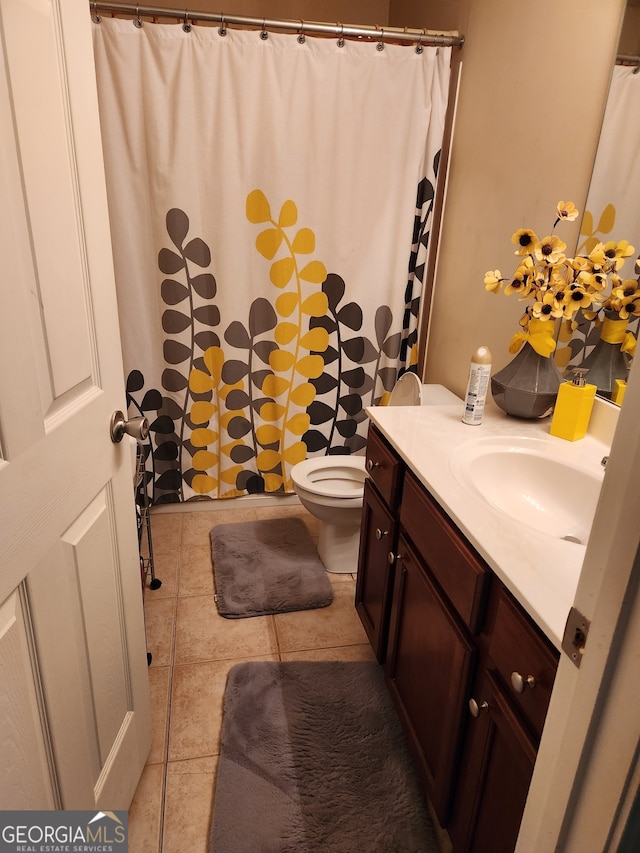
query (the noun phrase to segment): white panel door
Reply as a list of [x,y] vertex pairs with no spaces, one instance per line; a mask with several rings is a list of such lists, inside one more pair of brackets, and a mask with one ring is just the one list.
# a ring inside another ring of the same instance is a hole
[[108,427],[113,410],[126,410],[90,31],[89,4],[73,0],[0,0],[0,803],[3,808],[127,809],[150,747],[149,694],[132,473],[131,440],[113,445]]

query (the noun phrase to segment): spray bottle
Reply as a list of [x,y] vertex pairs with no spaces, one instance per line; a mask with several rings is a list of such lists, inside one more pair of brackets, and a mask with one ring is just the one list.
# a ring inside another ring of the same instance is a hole
[[485,346],[481,346],[474,353],[471,359],[468,382],[465,397],[465,407],[462,422],[469,425],[479,425],[482,421],[485,403],[490,379],[492,359],[490,350]]

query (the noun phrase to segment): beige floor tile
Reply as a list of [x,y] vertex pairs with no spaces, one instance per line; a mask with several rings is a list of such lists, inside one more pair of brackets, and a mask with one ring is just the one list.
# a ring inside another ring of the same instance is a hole
[[144,608],[147,643],[147,650],[152,656],[152,666],[166,666],[172,663],[177,598],[152,598],[149,593],[145,598]]
[[[229,669],[240,660],[215,661],[175,666],[172,693],[169,747],[169,760],[174,761],[206,756],[218,755],[219,749],[219,740],[222,715],[222,701]],[[261,655],[251,659],[260,660],[278,660],[276,655]]]
[[338,582],[333,585],[334,599],[332,604],[325,608],[275,615],[274,618],[279,646],[282,653],[310,649],[331,648],[352,645],[363,645],[369,642],[355,610],[352,584]]
[[183,596],[201,595],[205,594],[212,595],[214,591],[212,561],[210,544],[201,546],[185,547],[182,551],[180,569],[179,594]]
[[151,522],[152,540],[154,552],[171,551],[179,551],[181,545],[181,541],[183,522],[187,515],[183,512],[161,513],[155,512],[151,509],[150,514]]
[[167,766],[167,776],[184,774],[203,773],[215,773],[217,769],[218,759],[218,755],[210,755],[192,759],[174,761],[170,761]]
[[145,597],[157,598],[176,597],[178,594],[178,584],[180,557],[180,553],[178,549],[171,551],[156,551],[154,548],[154,569],[156,579],[161,581],[162,585],[158,588],[153,590],[149,588],[150,574],[147,575],[147,587],[145,590]]
[[348,583],[352,585],[354,597],[355,597],[355,575],[350,573],[340,573],[328,572],[327,574],[332,584],[333,585],[339,583],[341,584]]
[[209,535],[212,528],[218,524],[225,523],[236,523],[256,520],[256,510],[239,506],[238,508],[207,511],[199,511],[185,514],[182,535],[182,546],[187,547],[207,546],[210,542]]
[[374,661],[376,659],[370,644],[364,644],[321,649],[314,649],[292,652],[284,652],[280,655],[283,661]]
[[144,769],[128,814],[128,849],[133,853],[160,853],[160,843],[162,812],[164,793],[164,786],[165,764],[149,764]]
[[180,664],[199,661],[228,659],[278,653],[278,649],[272,617],[268,616],[239,619],[227,619],[219,615],[212,595],[205,596],[186,596],[178,599],[178,614],[177,618],[175,662]]
[[162,853],[207,853],[208,849],[209,832],[215,781],[216,759],[196,759],[191,761],[171,762],[168,766],[166,788],[164,830]]
[[166,760],[166,754],[168,735],[168,726],[170,695],[170,683],[172,671],[170,666],[150,666],[149,671],[149,678],[151,710],[152,744],[147,763],[160,763]]
[[354,608],[355,576],[328,574],[335,595],[331,607],[276,616],[245,619],[225,619],[219,615],[214,602],[209,533],[214,525],[293,515],[302,517],[316,543],[318,529],[317,520],[297,504],[252,508],[239,503],[237,508],[151,514],[156,575],[163,582],[160,590],[145,592],[145,614],[149,650],[154,657],[149,672],[151,693],[153,740],[148,763],[142,776],[130,813],[131,853],[182,853],[186,850],[207,853],[209,828],[222,717],[222,703],[228,670],[242,660],[374,660],[374,656]]

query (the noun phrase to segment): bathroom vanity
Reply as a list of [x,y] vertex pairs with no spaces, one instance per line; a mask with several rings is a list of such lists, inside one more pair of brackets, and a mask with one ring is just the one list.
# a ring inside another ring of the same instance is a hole
[[[489,453],[488,468],[498,479],[512,458],[502,459],[503,452],[516,453],[518,466],[533,453],[533,463],[546,476],[544,454],[558,467],[569,455],[571,470],[593,480],[597,491],[602,478],[603,445],[594,439],[581,447],[548,436],[548,423],[518,423],[495,413],[480,428],[460,424],[461,405],[430,408],[372,408],[367,451],[367,468],[355,605],[385,676],[430,801],[441,825],[447,829],[455,851],[509,852],[514,849],[555,676],[565,621],[572,603],[585,546],[541,531],[548,520],[534,518],[535,528],[495,507],[467,477],[467,463],[475,478],[484,475],[474,460]],[[505,474],[504,489],[511,488]]]

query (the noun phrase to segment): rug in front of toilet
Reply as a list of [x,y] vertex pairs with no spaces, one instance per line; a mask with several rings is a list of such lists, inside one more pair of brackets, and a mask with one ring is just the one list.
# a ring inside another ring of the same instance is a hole
[[326,607],[333,602],[333,594],[331,584],[304,521],[296,515],[255,521],[217,524],[210,532],[216,603],[220,615],[226,618],[242,618]]

